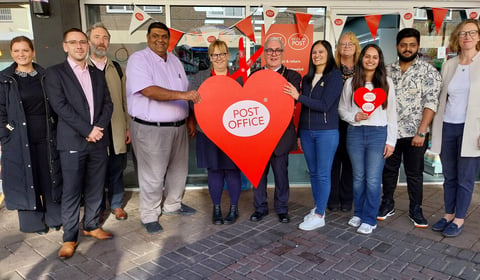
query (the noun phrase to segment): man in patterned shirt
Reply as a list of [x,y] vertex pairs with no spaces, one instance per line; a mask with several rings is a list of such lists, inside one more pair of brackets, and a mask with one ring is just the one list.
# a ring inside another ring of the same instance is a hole
[[425,228],[429,225],[422,212],[424,155],[428,142],[428,133],[430,124],[437,108],[441,84],[441,77],[438,71],[430,64],[421,60],[418,56],[420,33],[416,29],[406,28],[397,33],[396,44],[399,60],[387,67],[388,75],[394,80],[397,103],[398,125],[397,141],[393,155],[386,160],[383,172],[383,196],[377,219],[384,220],[395,213],[393,196],[397,185],[399,170],[402,158],[407,179],[407,188],[410,202],[409,207],[409,217],[416,227]]

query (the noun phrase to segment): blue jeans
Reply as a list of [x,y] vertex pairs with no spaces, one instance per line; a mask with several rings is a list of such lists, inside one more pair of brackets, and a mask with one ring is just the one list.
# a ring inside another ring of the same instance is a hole
[[349,125],[347,132],[347,149],[352,163],[354,200],[354,215],[360,218],[362,222],[373,226],[377,224],[376,216],[377,217],[381,196],[382,173],[385,161],[383,154],[386,142],[387,132],[387,127],[373,126],[353,126]]
[[444,178],[444,196],[445,212],[448,214],[455,214],[455,218],[465,218],[469,206],[471,202],[472,195],[474,188],[476,174],[477,174],[480,161],[480,157],[461,157],[461,149],[463,136],[464,124],[457,124],[443,123],[441,154],[440,153]]
[[324,215],[331,188],[331,170],[334,157],[339,141],[339,133],[337,129],[329,130],[307,130],[301,129],[300,134],[301,144],[310,174],[311,186],[317,214]]

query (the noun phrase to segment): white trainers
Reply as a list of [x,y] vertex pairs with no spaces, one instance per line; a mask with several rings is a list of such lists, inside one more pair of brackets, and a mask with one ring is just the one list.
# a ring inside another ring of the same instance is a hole
[[377,226],[375,225],[373,226],[366,223],[362,223],[358,229],[357,230],[358,233],[365,234],[371,234],[373,231]]
[[356,228],[360,226],[361,224],[361,218],[357,216],[353,216],[348,222],[348,226],[349,225]]
[[312,230],[325,226],[325,218],[324,216],[320,217],[316,214],[314,214],[306,219],[306,220],[299,225],[299,229],[308,231]]
[[311,209],[309,213],[304,217],[304,221],[308,220],[309,218],[315,215],[316,207],[312,209]]

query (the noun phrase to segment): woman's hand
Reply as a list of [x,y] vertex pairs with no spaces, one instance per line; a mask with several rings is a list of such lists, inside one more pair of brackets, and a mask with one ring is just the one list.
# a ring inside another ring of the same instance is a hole
[[384,150],[384,157],[385,159],[389,157],[393,154],[394,150],[394,147],[388,144],[386,144]]
[[289,82],[284,87],[284,93],[291,96],[293,99],[298,100],[299,96],[300,95],[295,87]]
[[369,115],[363,112],[358,112],[357,114],[356,112],[355,118],[355,122],[359,122],[363,120],[367,120],[369,117]]

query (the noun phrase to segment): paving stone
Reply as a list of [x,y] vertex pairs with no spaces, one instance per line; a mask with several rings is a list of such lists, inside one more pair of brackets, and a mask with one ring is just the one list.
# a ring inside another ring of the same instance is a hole
[[135,279],[149,279],[156,274],[151,274],[144,270],[140,267],[136,267],[132,269],[128,271],[127,270],[128,275]]
[[175,276],[181,278],[181,279],[190,280],[199,280],[203,279],[203,277],[193,272],[188,269],[186,269],[176,274]]

